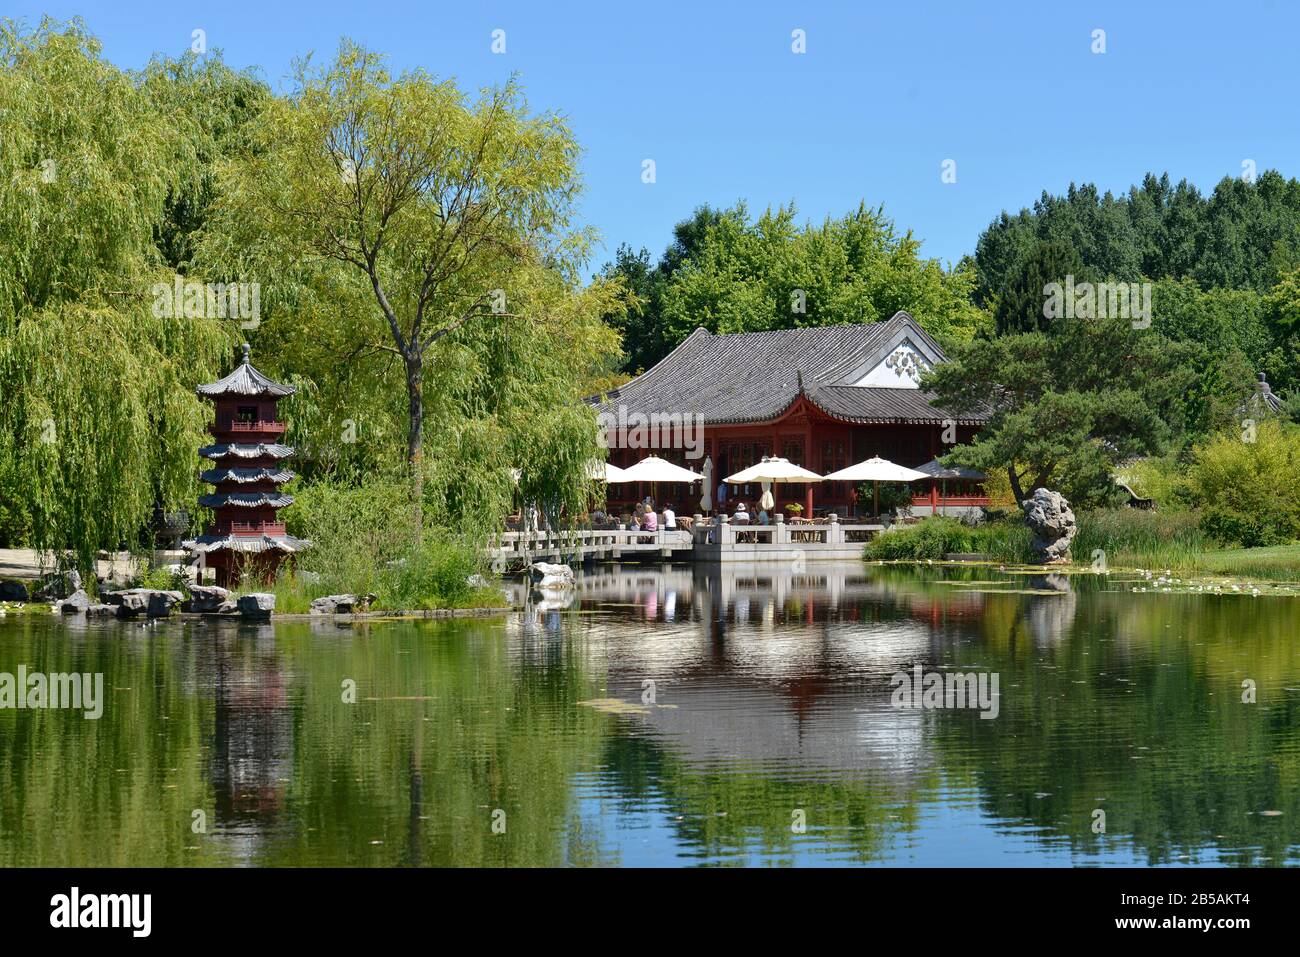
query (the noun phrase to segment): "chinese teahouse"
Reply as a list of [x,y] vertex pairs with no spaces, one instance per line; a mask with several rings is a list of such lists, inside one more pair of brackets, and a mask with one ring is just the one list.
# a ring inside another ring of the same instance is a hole
[[[947,470],[933,461],[959,442],[968,442],[987,419],[984,414],[956,414],[933,406],[934,396],[921,388],[921,374],[948,359],[940,347],[908,313],[899,311],[888,321],[716,335],[700,327],[651,369],[614,390],[588,400],[605,420],[609,462],[625,469],[651,454],[700,472],[706,460],[712,463],[710,499],[726,511],[725,498],[753,501],[762,491],[759,485],[729,487],[721,480],[770,456],[778,456],[823,475],[875,456],[937,476],[930,486],[913,488],[914,514],[961,514],[989,503],[981,473]],[[790,500],[814,512],[851,514],[857,492],[847,481],[818,484],[814,506],[812,486],[777,485],[772,488],[777,509]],[[609,484],[608,508],[625,511],[651,491],[649,483]],[[681,498],[696,502],[700,494],[693,490]]]
[[270,380],[249,363],[249,345],[243,344],[243,360],[233,373],[214,383],[199,385],[196,394],[214,401],[215,419],[209,426],[217,443],[200,449],[198,454],[212,462],[212,467],[201,473],[201,480],[216,487],[213,493],[200,497],[200,505],[214,509],[214,521],[200,537],[182,543],[188,551],[202,556],[205,566],[215,569],[218,585],[237,585],[241,579],[270,580],[285,556],[308,547],[311,542],[288,535],[278,511],[294,501],[279,488],[295,476],[281,465],[294,451],[280,442],[286,427],[278,418],[277,401],[295,392],[293,387]]

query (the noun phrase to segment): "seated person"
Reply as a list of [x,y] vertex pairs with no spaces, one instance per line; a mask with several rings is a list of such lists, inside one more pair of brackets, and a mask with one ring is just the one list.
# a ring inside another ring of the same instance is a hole
[[647,508],[643,514],[643,523],[642,527],[644,531],[651,532],[658,531],[657,518],[655,511],[651,508]]
[[770,515],[766,509],[760,509],[757,519],[759,525],[767,525],[771,523]]
[[747,525],[750,521],[750,517],[744,502],[740,502],[737,506],[732,520],[736,524]]
[[663,508],[663,527],[666,529],[677,529],[677,521],[675,512],[671,505],[665,504]]

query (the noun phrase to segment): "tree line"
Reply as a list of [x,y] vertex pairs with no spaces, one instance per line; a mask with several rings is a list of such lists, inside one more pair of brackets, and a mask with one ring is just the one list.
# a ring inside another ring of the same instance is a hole
[[[255,71],[230,69],[218,52],[156,58],[138,71],[113,66],[83,23],[45,19],[33,29],[7,20],[0,27],[0,520],[0,544],[72,549],[87,568],[96,550],[140,543],[154,508],[198,510],[197,459],[209,412],[192,390],[230,370],[240,340],[250,339],[258,367],[300,390],[285,406],[305,495],[314,487],[404,483],[412,525],[465,529],[495,522],[522,499],[578,514],[592,491],[586,465],[600,453],[593,416],[581,400],[653,365],[700,325],[718,333],[875,321],[907,309],[953,357],[927,381],[943,405],[993,412],[979,440],[952,453],[970,465],[1005,472],[1013,489],[1055,482],[1083,500],[1104,500],[1115,463],[1131,456],[1184,453],[1230,425],[1261,371],[1295,411],[1300,370],[1300,184],[1274,171],[1222,181],[1210,195],[1153,174],[1119,198],[1086,184],[994,220],[957,264],[923,256],[920,240],[866,202],[841,216],[802,222],[793,203],[754,215],[744,203],[697,208],[659,256],[623,245],[594,279],[583,280],[596,234],[579,223],[579,144],[562,116],[531,111],[517,80],[473,95],[419,69],[393,74],[381,55],[345,40],[331,58],[301,60],[286,93],[275,92]],[[1151,286],[1150,324],[1045,311],[1045,289],[1068,282]],[[150,290],[177,282],[258,284],[258,316],[243,323],[153,308]]]

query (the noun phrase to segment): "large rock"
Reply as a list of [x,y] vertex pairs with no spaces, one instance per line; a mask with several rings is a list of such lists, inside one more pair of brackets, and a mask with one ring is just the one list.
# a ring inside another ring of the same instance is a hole
[[167,617],[175,606],[184,601],[184,595],[178,591],[141,588],[135,588],[122,591],[104,593],[103,597],[106,603],[117,606],[119,617],[128,618],[138,617],[142,614],[152,618]]
[[82,579],[78,571],[74,569],[61,573],[56,573],[45,577],[39,587],[30,594],[33,600],[59,600],[67,598],[83,587]]
[[271,593],[253,593],[239,596],[237,600],[238,612],[245,618],[259,620],[269,619],[274,611],[275,605],[275,595]]
[[1035,561],[1044,564],[1064,563],[1070,561],[1070,545],[1077,531],[1075,517],[1067,500],[1059,493],[1043,488],[1037,488],[1031,497],[1021,503],[1026,522],[1032,533],[1031,546],[1033,550]]
[[59,603],[60,610],[64,615],[79,614],[85,614],[91,603],[87,594],[83,589],[77,589],[66,599]]
[[29,593],[26,585],[20,581],[0,581],[0,601],[9,602],[27,602],[29,599]]
[[88,618],[101,617],[112,617],[118,614],[118,606],[110,604],[91,604],[86,608],[85,613]]
[[371,595],[335,594],[314,599],[311,604],[311,614],[316,615],[347,614],[367,611],[371,603],[377,596]]
[[576,581],[573,569],[567,565],[541,562],[534,562],[529,567],[530,577],[537,589],[551,591],[573,589]]
[[229,605],[233,611],[230,591],[219,586],[194,584],[189,586],[190,598],[181,605],[183,611],[197,613],[219,613],[225,611]]

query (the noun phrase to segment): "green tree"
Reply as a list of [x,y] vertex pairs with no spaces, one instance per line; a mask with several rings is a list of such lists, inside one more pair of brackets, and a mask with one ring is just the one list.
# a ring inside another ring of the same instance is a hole
[[1045,317],[1046,287],[1053,282],[1064,287],[1068,276],[1079,282],[1089,279],[1081,259],[1073,246],[1057,241],[1036,243],[1020,260],[999,293],[994,310],[994,325],[997,333],[1029,332],[1046,328],[1052,321]]
[[1093,275],[1135,282],[1139,277],[1193,279],[1202,289],[1223,288],[1266,290],[1300,257],[1300,183],[1269,169],[1250,182],[1237,177],[1224,177],[1207,198],[1185,180],[1172,186],[1167,175],[1148,174],[1122,198],[1099,192],[1095,186],[1071,184],[1063,197],[1044,192],[1031,209],[1023,209],[1014,216],[1004,212],[980,235],[976,245],[977,302],[989,302],[1012,278],[1036,242],[1063,242],[1072,247]]
[[991,418],[971,443],[956,447],[947,460],[987,471],[1005,470],[1017,502],[1040,486],[1057,487],[1074,503],[1085,504],[1105,501],[1114,493],[1110,477],[1115,463],[1133,455],[1155,452],[1183,429],[1187,411],[1182,404],[1191,376],[1179,346],[1148,330],[1136,330],[1124,320],[1058,320],[1051,330],[978,338],[958,348],[948,362],[929,373],[924,384],[936,392],[935,405],[958,412],[984,410]]
[[906,309],[944,345],[969,339],[986,315],[969,301],[976,277],[964,264],[950,270],[920,255],[920,243],[910,233],[899,235],[882,210],[862,206],[846,216],[816,224],[798,224],[793,204],[752,217],[743,203],[721,212],[704,206],[677,228],[675,242],[653,270],[645,253],[622,255],[611,271],[629,277],[643,304],[628,330],[629,372],[655,363],[700,325],[718,334],[878,321]]
[[[438,81],[419,70],[393,77],[378,54],[344,41],[334,61],[320,70],[301,63],[293,95],[271,100],[249,130],[249,146],[227,170],[214,238],[216,262],[260,261],[264,267],[331,284],[359,310],[352,320],[365,328],[364,347],[392,354],[401,362],[406,403],[406,459],[412,475],[412,498],[417,527],[422,516],[427,373],[444,339],[473,320],[489,320],[499,325],[523,318],[503,294],[517,273],[548,267],[573,270],[588,237],[567,232],[572,202],[578,191],[577,146],[562,119],[552,115],[531,116],[514,80],[471,101],[450,81]],[[365,290],[370,304],[361,310],[356,285]],[[329,276],[310,276],[317,262]],[[264,238],[248,235],[252,223]]]
[[620,245],[612,262],[606,264],[601,273],[606,277],[620,279],[632,295],[632,301],[627,308],[613,311],[605,320],[622,333],[625,360],[622,368],[627,373],[638,374],[654,364],[676,345],[676,340],[670,340],[663,319],[664,293],[675,274],[696,260],[711,229],[730,213],[705,205],[697,208],[691,217],[678,223],[674,228],[673,240],[655,264],[645,247],[636,253],[626,244]]
[[203,440],[208,412],[192,392],[196,384],[217,371],[236,333],[232,324],[154,314],[149,289],[154,282],[169,277],[155,241],[166,220],[169,198],[179,194],[184,177],[193,173],[192,139],[145,95],[137,78],[102,60],[98,44],[79,22],[61,24],[47,19],[30,31],[6,20],[0,27],[0,249],[0,475],[0,497],[9,513],[23,516],[25,539],[39,549],[71,549],[84,573],[92,572],[95,550],[134,543],[148,523],[155,501],[172,508],[194,503],[197,491],[193,452]]

